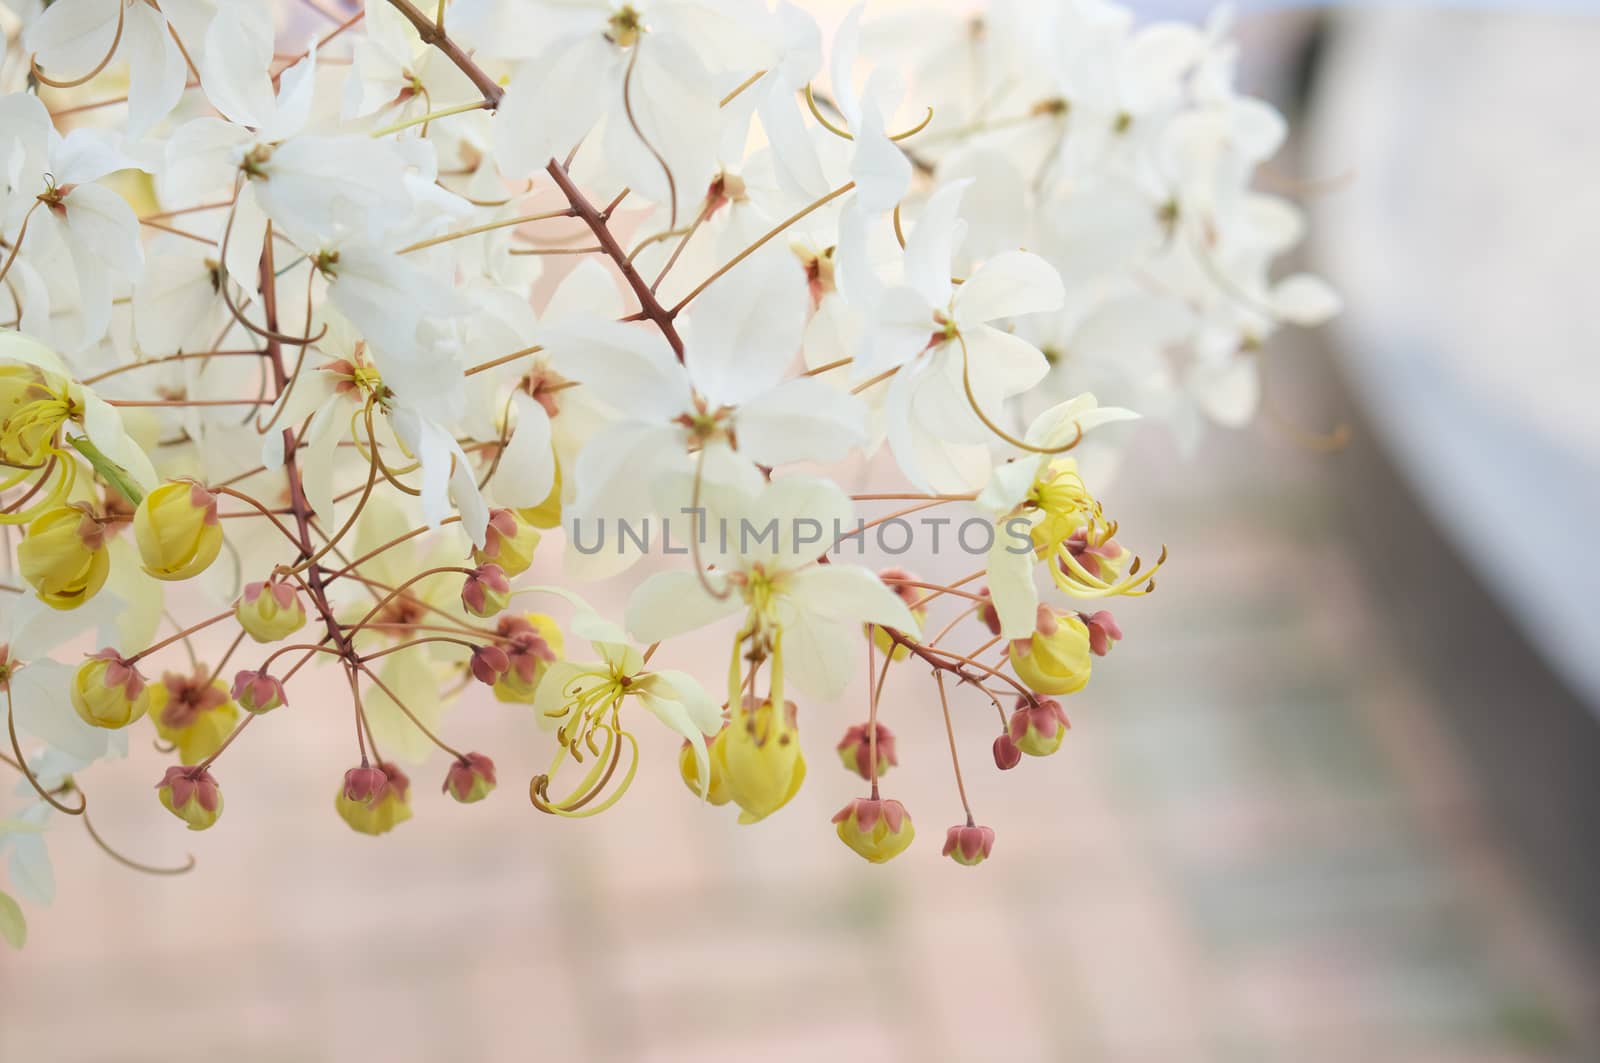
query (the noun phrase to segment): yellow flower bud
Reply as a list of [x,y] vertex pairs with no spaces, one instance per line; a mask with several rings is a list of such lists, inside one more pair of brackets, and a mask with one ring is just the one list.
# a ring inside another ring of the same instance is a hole
[[731,799],[741,808],[740,823],[753,823],[771,815],[791,800],[802,784],[807,771],[796,724],[797,709],[793,702],[786,702],[781,718],[768,700],[755,707],[752,699],[747,699],[731,721],[718,735],[711,746],[713,770],[719,772]]
[[162,805],[187,824],[190,830],[205,830],[215,824],[221,815],[223,803],[220,788],[208,771],[174,766],[168,768],[158,788],[158,798]]
[[531,704],[534,700],[539,684],[551,664],[562,658],[565,640],[554,618],[541,614],[529,613],[521,616],[500,617],[496,632],[509,641],[499,645],[508,657],[509,666],[493,685],[493,694],[501,702]]
[[192,677],[167,672],[160,681],[150,687],[150,712],[160,738],[176,746],[182,764],[193,765],[209,757],[219,749],[239,721],[240,711],[222,680],[209,678],[209,673],[203,670]]
[[872,863],[883,863],[902,853],[914,839],[915,831],[911,818],[899,801],[875,797],[854,799],[833,817],[838,837],[855,852]]
[[350,794],[347,786],[342,785],[336,797],[336,811],[352,829],[364,834],[379,835],[386,833],[413,816],[409,804],[409,779],[396,765],[386,762],[377,766],[386,778],[386,784],[376,793],[364,800]]
[[144,716],[150,705],[150,690],[132,663],[120,657],[114,650],[106,649],[94,655],[76,670],[70,692],[70,700],[81,718],[92,726],[114,729],[122,728]]
[[246,585],[235,607],[236,619],[245,632],[258,643],[269,643],[279,641],[299,630],[307,621],[306,611],[293,584],[283,581],[253,582]]
[[170,481],[149,492],[139,504],[134,517],[135,538],[146,571],[155,578],[169,581],[184,580],[199,574],[212,564],[220,552],[223,540],[215,496],[198,484],[182,481]]
[[1009,650],[1011,664],[1019,680],[1032,691],[1043,694],[1060,695],[1075,693],[1089,682],[1092,660],[1089,630],[1076,613],[1058,613],[1041,604],[1039,608],[1036,630],[1029,638],[1013,640]]
[[1019,697],[1019,704],[1008,721],[1008,735],[1017,750],[1032,756],[1048,756],[1057,751],[1063,742],[1070,724],[1059,702],[1050,698],[1042,698],[1031,704]]
[[518,509],[517,516],[537,529],[550,529],[560,526],[562,513],[562,474],[559,463],[556,466],[552,488],[546,499],[537,506]]
[[479,565],[498,564],[508,577],[514,577],[526,571],[531,565],[534,552],[541,538],[538,530],[511,509],[496,509],[491,512],[485,534],[485,545],[472,551],[473,560]]
[[[728,787],[720,769],[718,760],[714,755],[710,757],[707,793],[704,798],[711,804],[720,806],[729,802],[731,798]],[[700,798],[699,768],[693,747],[685,740],[680,751],[679,760],[680,775],[692,793]],[[702,739],[708,747],[713,746],[713,740],[708,737]]]
[[83,508],[64,506],[48,510],[29,525],[26,536],[17,547],[18,570],[44,603],[58,610],[74,609],[93,598],[104,585],[110,566],[103,525]]

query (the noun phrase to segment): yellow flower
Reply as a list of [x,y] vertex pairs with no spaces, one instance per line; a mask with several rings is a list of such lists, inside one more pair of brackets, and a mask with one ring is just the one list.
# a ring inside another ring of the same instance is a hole
[[358,832],[371,835],[380,835],[388,832],[400,823],[410,819],[412,814],[409,804],[409,778],[395,765],[385,761],[378,766],[387,781],[380,791],[365,801],[355,799],[347,794],[346,787],[342,786],[336,798],[336,810],[349,826]]
[[151,686],[149,708],[158,733],[166,741],[176,746],[181,762],[186,765],[196,764],[216,752],[237,724],[241,712],[221,679],[207,679],[207,673],[203,671],[192,677],[174,673],[165,673],[161,681]]
[[[680,750],[679,761],[680,774],[686,785],[697,797],[701,796],[698,762],[691,740],[686,739]],[[731,801],[731,795],[720,768],[718,759],[714,755],[709,758],[710,766],[705,798],[711,804],[721,806]],[[714,748],[714,739],[707,737],[700,739],[708,748]]]
[[891,799],[881,799],[874,797],[853,799],[833,817],[838,837],[855,852],[872,863],[884,863],[903,852],[914,840],[915,830],[911,818],[899,801]]
[[286,581],[254,582],[246,585],[235,607],[235,616],[241,627],[258,643],[269,643],[280,641],[304,626],[307,620],[306,612],[295,587]]
[[485,546],[473,549],[472,555],[476,565],[498,564],[507,577],[514,577],[526,571],[531,565],[534,552],[541,538],[538,529],[511,509],[496,509],[491,511],[485,533]]
[[50,510],[28,525],[26,538],[17,546],[18,565],[23,578],[33,587],[42,601],[58,610],[74,609],[93,598],[105,583],[110,567],[103,526],[85,509],[64,505]]
[[71,418],[74,408],[68,382],[31,365],[0,364],[0,463],[15,466],[34,466],[42,462],[58,429]]
[[132,663],[122,658],[113,649],[105,649],[94,655],[76,670],[70,692],[70,700],[81,718],[92,726],[113,729],[125,727],[145,715],[151,702],[150,690]]
[[728,725],[718,734],[712,745],[712,763],[726,785],[728,796],[741,808],[740,823],[753,823],[771,815],[790,801],[802,785],[806,772],[805,760],[800,745],[796,721],[797,709],[793,702],[786,702],[781,718],[774,710],[770,699],[755,707],[748,697]]
[[1019,679],[1033,692],[1052,695],[1070,694],[1082,689],[1089,681],[1092,661],[1090,635],[1087,627],[1075,612],[1059,613],[1042,604],[1038,608],[1035,632],[1029,638],[1012,640],[1009,650],[1011,664]]
[[542,614],[530,613],[521,616],[501,617],[497,626],[498,633],[511,641],[501,645],[509,660],[509,667],[492,686],[494,697],[502,702],[531,704],[534,700],[540,683],[551,664],[563,657],[564,641],[559,627],[553,618]]
[[187,824],[190,830],[204,830],[214,825],[222,813],[223,802],[220,788],[208,771],[174,766],[168,768],[158,788],[158,798],[162,805]]
[[199,574],[212,564],[220,552],[223,540],[215,497],[200,484],[170,480],[148,493],[139,504],[134,517],[135,538],[146,571],[155,578],[169,581],[184,580]]

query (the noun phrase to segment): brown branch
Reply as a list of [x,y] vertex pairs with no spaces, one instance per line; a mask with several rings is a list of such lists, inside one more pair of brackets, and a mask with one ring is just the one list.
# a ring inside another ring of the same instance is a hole
[[[559,160],[551,159],[546,168],[567,200],[574,214],[585,222],[596,238],[600,251],[613,261],[640,303],[642,317],[656,324],[681,362],[684,357],[684,344],[673,323],[676,312],[663,307],[646,281],[633,266],[626,253],[608,227],[609,212],[617,205],[615,201],[604,210],[598,209],[573,182],[565,167]],[[409,0],[389,0],[392,6],[410,22],[423,42],[437,49],[471,81],[483,97],[486,109],[496,110],[504,96],[505,89],[424,12]]]

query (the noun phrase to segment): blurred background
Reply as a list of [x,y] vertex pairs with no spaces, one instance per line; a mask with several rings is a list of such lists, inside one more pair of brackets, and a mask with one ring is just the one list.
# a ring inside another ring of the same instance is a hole
[[[701,808],[678,782],[666,736],[644,733],[646,758],[631,794],[597,821],[579,824],[534,815],[520,782],[545,765],[525,715],[480,698],[450,717],[451,738],[496,756],[504,785],[488,804],[462,808],[436,794],[442,765],[413,773],[416,819],[381,841],[352,835],[330,807],[345,760],[345,714],[316,714],[314,685],[297,696],[297,726],[252,730],[249,755],[229,759],[225,828],[188,839],[152,810],[148,754],[96,772],[101,831],[151,861],[178,859],[192,840],[200,867],[173,881],[128,874],[66,829],[52,836],[61,894],[51,909],[30,911],[32,945],[0,956],[0,1061],[347,1060],[1069,1060],[1085,1063],[1493,1063],[1600,1060],[1600,857],[1592,843],[1600,792],[1600,567],[1590,551],[1600,509],[1600,420],[1591,411],[1600,367],[1592,249],[1600,238],[1600,135],[1589,100],[1600,25],[1567,6],[1489,10],[1397,5],[1328,11],[1244,9],[1245,87],[1282,104],[1298,132],[1278,176],[1303,183],[1313,226],[1307,261],[1345,293],[1349,310],[1333,328],[1275,340],[1268,370],[1281,415],[1310,431],[1349,423],[1354,442],[1339,454],[1310,453],[1270,420],[1244,433],[1214,432],[1193,461],[1146,435],[1106,503],[1141,549],[1165,540],[1173,556],[1159,593],[1117,609],[1126,638],[1070,707],[1075,727],[1061,753],[1001,777],[986,756],[995,723],[983,702],[960,700],[956,728],[978,817],[998,830],[995,858],[978,871],[955,868],[937,854],[943,827],[959,821],[937,710],[922,675],[891,676],[887,695],[902,766],[890,777],[923,837],[890,867],[869,867],[839,847],[827,818],[859,789],[831,752],[862,699],[802,710],[812,776],[794,803],[757,828]],[[1146,10],[1198,16],[1202,5],[1167,0]]]

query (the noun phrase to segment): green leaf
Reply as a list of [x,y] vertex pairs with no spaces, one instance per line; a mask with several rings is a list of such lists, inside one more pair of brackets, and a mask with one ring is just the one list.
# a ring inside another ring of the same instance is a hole
[[87,459],[101,477],[134,505],[138,507],[143,497],[143,492],[123,467],[113,462],[86,437],[69,438],[68,443]]
[[0,936],[15,949],[21,949],[26,942],[27,930],[25,918],[20,907],[12,897],[0,890]]

